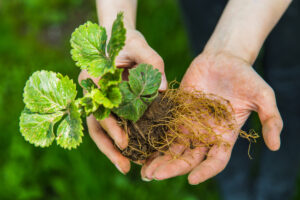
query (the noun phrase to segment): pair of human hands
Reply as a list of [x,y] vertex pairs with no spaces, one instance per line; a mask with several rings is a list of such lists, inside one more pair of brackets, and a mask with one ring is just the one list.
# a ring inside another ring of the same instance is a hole
[[[227,164],[230,158],[232,149],[237,138],[240,130],[252,111],[258,112],[263,128],[263,136],[266,144],[270,150],[278,150],[280,146],[280,133],[283,125],[282,120],[276,105],[275,95],[272,89],[253,69],[249,63],[238,57],[228,52],[207,52],[205,51],[194,59],[183,78],[180,87],[187,90],[200,90],[206,93],[212,93],[229,100],[232,106],[237,125],[236,130],[221,133],[224,143],[229,144],[230,148],[226,148],[222,145],[216,145],[209,148],[203,147],[199,147],[192,149],[176,144],[171,147],[171,151],[182,154],[182,159],[174,159],[171,155],[167,153],[163,155],[156,154],[143,163],[141,174],[143,180],[149,181],[153,179],[157,180],[161,180],[189,173],[188,179],[190,184],[197,184],[206,180],[214,176],[223,170]],[[122,173],[126,174],[130,169],[130,161],[120,153],[120,151],[114,146],[114,142],[120,149],[124,149],[128,144],[128,139],[126,134],[117,123],[113,116],[99,122],[92,116],[88,116],[87,121],[90,135],[98,147],[116,166]],[[132,29],[127,29],[126,44],[116,59],[116,66],[125,68],[124,79],[126,79],[126,71],[131,68],[140,63],[144,63],[151,64],[162,73],[162,82],[160,88],[161,92],[167,88],[167,83],[164,71],[164,63],[162,59],[147,43],[142,34],[137,31]],[[79,77],[80,81],[90,76],[83,70]],[[97,79],[93,80],[97,83]]]

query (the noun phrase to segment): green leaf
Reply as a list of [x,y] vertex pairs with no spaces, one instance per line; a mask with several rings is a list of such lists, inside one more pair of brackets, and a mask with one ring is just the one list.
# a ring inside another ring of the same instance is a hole
[[123,19],[123,13],[121,12],[119,13],[118,13],[117,17],[113,24],[111,33],[111,37],[107,47],[109,56],[110,57],[113,62],[114,60],[125,44],[126,36],[126,29],[124,28]]
[[92,97],[88,95],[89,96],[85,96],[79,99],[79,104],[84,107],[84,109],[86,116],[90,116],[89,115],[97,110],[99,106],[99,104],[94,101]]
[[136,68],[129,70],[129,81],[122,82],[120,85],[120,89],[123,97],[121,105],[113,110],[117,115],[124,118],[135,122],[143,115],[147,108],[150,103],[155,99],[158,94],[158,89],[160,85],[161,79],[161,73],[156,69],[154,69],[151,65],[143,64],[139,64]]
[[81,81],[81,85],[85,90],[90,91],[95,88],[97,88],[96,84],[94,83],[92,79],[89,78]]
[[107,90],[110,86],[117,86],[122,80],[122,75],[123,69],[117,68],[119,69],[116,69],[114,73],[108,73],[101,77],[101,78],[98,83],[99,87],[103,90]]
[[26,106],[31,112],[48,113],[53,113],[62,110],[66,109],[69,103],[75,99],[77,93],[76,89],[76,85],[66,75],[65,77],[60,74],[46,71],[38,71],[33,74],[26,83],[24,90],[23,96],[24,98],[24,102]]
[[93,100],[94,100],[100,105],[102,105],[107,108],[111,109],[115,107],[119,106],[122,100],[121,92],[119,88],[116,86],[112,86],[108,88],[107,91],[97,90],[96,90],[92,92]]
[[36,146],[45,147],[47,147],[52,144],[52,143],[55,138],[54,131],[53,133],[53,128],[56,122],[58,122],[62,117],[64,113],[59,111],[55,113],[51,114],[42,114],[32,113],[27,109],[25,108],[23,112],[21,113],[20,122],[20,130],[26,141],[27,141]]
[[108,72],[114,72],[115,68],[116,67],[112,64],[112,60],[106,56],[106,42],[107,38],[106,31],[103,27],[101,27],[97,24],[88,21],[88,22],[82,25],[75,29],[75,30],[72,34],[71,40],[71,44],[72,48],[71,53],[73,60],[76,61],[76,65],[83,69],[87,69],[90,75],[95,77],[99,77],[103,75]]
[[[28,80],[24,89],[24,100],[26,107],[22,113],[20,119],[20,130],[25,139],[26,140],[38,146],[45,147],[49,146],[56,137],[58,144],[65,148],[75,148],[81,141],[82,133],[82,129],[80,114],[76,105],[75,107],[76,85],[66,76],[52,72],[42,71],[37,71]],[[55,136],[54,129],[55,124],[59,122],[66,113],[69,114],[58,124],[58,137]]]
[[136,94],[138,94],[143,97],[144,96],[156,94],[160,85],[161,81],[161,73],[157,70],[159,69],[154,69],[152,65],[145,64],[141,64],[135,68],[130,70],[129,73],[129,83],[133,92]]
[[93,114],[95,118],[99,121],[100,121],[108,117],[110,113],[110,109],[108,109],[103,106],[99,106],[99,107]]
[[89,92],[85,94],[85,96],[78,100],[78,104],[83,107],[85,112],[87,116],[95,112],[100,107],[98,106],[103,106],[108,109],[111,109],[115,107],[119,106],[122,100],[121,92],[118,86],[110,86],[106,91],[96,88],[93,89]]
[[118,107],[119,105],[122,101],[122,95],[119,87],[115,86],[111,86],[111,88],[110,86],[106,92],[108,101],[109,100],[111,104],[111,106],[110,106],[103,104],[105,107],[110,108]]
[[68,110],[69,114],[63,120],[58,127],[56,141],[57,139],[57,144],[64,148],[69,149],[76,148],[82,141],[83,132],[82,121],[78,109],[74,104],[70,104],[70,106]]

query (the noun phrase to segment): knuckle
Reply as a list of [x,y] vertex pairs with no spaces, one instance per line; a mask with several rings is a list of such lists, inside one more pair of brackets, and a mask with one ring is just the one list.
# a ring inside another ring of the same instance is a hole
[[146,42],[143,38],[144,37],[137,36],[132,37],[128,38],[127,43],[131,46],[136,48],[138,47],[142,47],[146,46],[147,43]]
[[270,96],[270,97],[275,98],[275,92],[270,86],[268,90],[270,90],[268,92]]
[[148,59],[149,64],[152,64],[154,68],[158,69],[162,74],[163,76],[164,74],[164,62],[162,58],[152,49],[151,48],[152,52],[146,59],[147,61]]
[[164,62],[162,58],[158,55],[156,53],[155,57],[156,55],[156,58],[154,62],[155,67],[158,67],[163,70],[164,73]]
[[267,87],[267,88],[261,91],[261,95],[263,99],[275,99],[275,94],[274,90],[270,87]]
[[284,123],[283,125],[283,120],[281,118],[278,122],[278,126],[277,124],[279,130],[281,131],[283,129]]

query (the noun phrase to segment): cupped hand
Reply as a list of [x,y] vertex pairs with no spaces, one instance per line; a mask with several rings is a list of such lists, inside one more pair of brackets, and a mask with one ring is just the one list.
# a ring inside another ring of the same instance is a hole
[[[90,136],[96,144],[100,151],[104,153],[118,169],[121,173],[126,174],[130,169],[130,163],[129,159],[125,157],[120,153],[119,149],[114,146],[115,143],[120,149],[125,149],[128,144],[128,139],[126,134],[118,124],[115,118],[111,115],[107,118],[103,120],[98,122],[93,115],[87,117],[87,124],[89,131]],[[125,45],[117,57],[115,61],[117,67],[124,68],[123,78],[127,80],[128,73],[128,69],[132,68],[141,63],[145,63],[153,65],[155,69],[156,67],[162,74],[162,80],[161,85],[159,89],[164,91],[167,87],[167,83],[164,71],[164,63],[162,59],[147,43],[145,39],[141,33],[135,30],[127,28],[126,39]],[[83,80],[88,78],[92,78],[95,83],[97,84],[100,78],[90,77],[87,71],[83,70],[79,76],[79,84]]]
[[214,176],[223,170],[226,166],[230,158],[232,149],[237,138],[240,130],[252,111],[257,111],[262,124],[264,140],[269,149],[274,151],[279,149],[280,145],[280,135],[283,125],[281,117],[276,104],[275,95],[272,89],[253,69],[247,62],[226,52],[216,54],[202,53],[192,62],[181,83],[181,88],[188,90],[200,90],[206,93],[212,93],[229,100],[232,106],[237,125],[235,130],[221,133],[224,142],[231,145],[225,149],[225,145],[213,146],[209,149],[205,147],[198,147],[194,149],[187,149],[179,144],[171,146],[171,151],[181,155],[181,159],[174,159],[171,155],[167,154],[153,158],[147,161],[143,167],[141,173],[143,180],[149,180],[154,179],[161,180],[189,173],[188,180],[190,184],[198,184]]

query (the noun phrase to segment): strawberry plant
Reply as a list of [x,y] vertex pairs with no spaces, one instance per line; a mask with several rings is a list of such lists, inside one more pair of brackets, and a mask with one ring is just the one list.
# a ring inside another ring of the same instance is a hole
[[125,119],[131,120],[135,122],[141,117],[151,102],[156,98],[161,79],[161,73],[150,65],[146,64],[140,64],[136,68],[129,70],[129,81],[122,81],[122,69],[116,67],[115,62],[116,57],[125,44],[126,32],[122,20],[123,16],[121,12],[117,17],[113,24],[110,40],[107,44],[106,30],[102,27],[91,22],[88,22],[78,27],[73,33],[71,39],[71,44],[72,48],[71,53],[73,59],[81,69],[86,69],[91,76],[98,77],[102,77],[98,83],[99,89],[91,79],[82,80],[81,86],[88,92],[82,97],[76,99],[77,93],[76,86],[73,81],[59,73],[44,70],[33,73],[26,83],[23,94],[25,106],[20,118],[20,130],[25,139],[29,142],[37,146],[46,147],[52,144],[54,140],[62,147],[67,149],[76,148],[82,141],[83,132],[82,119],[80,118],[93,114],[97,120],[101,120],[107,117],[112,112]]

